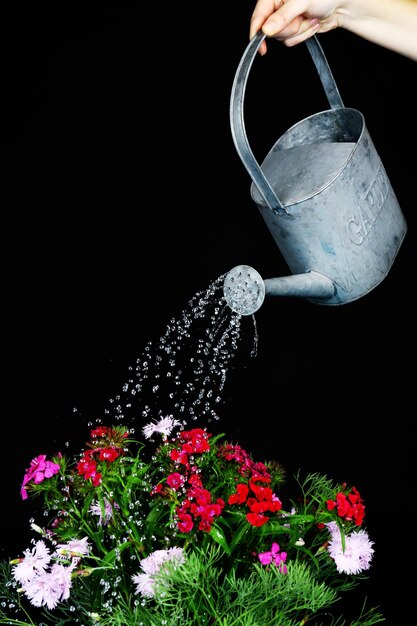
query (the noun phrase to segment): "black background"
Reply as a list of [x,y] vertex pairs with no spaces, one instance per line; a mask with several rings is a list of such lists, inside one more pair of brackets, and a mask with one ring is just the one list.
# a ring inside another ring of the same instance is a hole
[[[3,455],[2,504],[2,558],[14,558],[26,548],[30,504],[20,501],[19,486],[32,457],[86,441],[89,430],[73,408],[94,421],[125,381],[128,369],[149,340],[159,337],[195,293],[237,264],[250,264],[265,278],[289,272],[250,195],[250,181],[233,145],[229,122],[229,98],[234,75],[248,41],[249,19],[255,3],[231,1],[203,6],[190,2],[146,8],[139,2],[20,4],[3,11],[2,116],[3,196],[1,216],[1,426]],[[417,64],[341,30],[319,36],[346,106],[361,110],[409,225],[407,235],[388,277],[372,292],[354,303],[329,308],[296,298],[268,298],[255,316],[260,340],[257,357],[240,359],[228,374],[220,427],[260,459],[277,458],[290,473],[316,471],[357,486],[365,500],[367,528],[376,548],[369,581],[362,590],[384,613],[390,626],[410,621],[413,611],[412,592],[415,505],[413,469],[415,397],[414,364],[415,178],[415,85]],[[279,136],[293,123],[328,106],[305,46],[288,49],[272,41],[266,58],[256,58],[247,92],[247,131],[254,154],[261,160]]]

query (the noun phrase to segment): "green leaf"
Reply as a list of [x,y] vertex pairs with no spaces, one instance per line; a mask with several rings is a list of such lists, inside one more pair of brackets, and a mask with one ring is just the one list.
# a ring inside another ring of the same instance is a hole
[[214,525],[213,525],[211,529],[209,534],[213,539],[214,541],[220,545],[229,556],[231,555],[231,550],[229,546],[225,536],[223,532],[218,526]]

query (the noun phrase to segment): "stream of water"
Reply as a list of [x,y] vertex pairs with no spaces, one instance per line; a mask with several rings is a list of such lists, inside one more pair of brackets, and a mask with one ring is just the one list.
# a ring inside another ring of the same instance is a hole
[[219,419],[218,410],[223,401],[223,395],[228,375],[238,353],[247,347],[250,357],[256,357],[258,344],[258,334],[254,315],[243,316],[231,309],[223,297],[224,274],[209,284],[208,289],[195,293],[179,316],[170,320],[158,341],[149,341],[135,363],[128,368],[129,377],[122,386],[121,392],[109,400],[103,422],[107,424],[122,424],[133,430],[161,417],[172,416],[186,426],[197,421],[200,427]]

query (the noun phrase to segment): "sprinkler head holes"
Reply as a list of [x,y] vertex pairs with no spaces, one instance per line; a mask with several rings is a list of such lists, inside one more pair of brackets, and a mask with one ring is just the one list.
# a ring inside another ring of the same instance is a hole
[[263,280],[259,273],[252,267],[245,265],[239,265],[229,271],[225,278],[223,288],[224,296],[227,303],[232,310],[241,315],[251,315],[257,311],[263,303],[265,296],[265,285]]

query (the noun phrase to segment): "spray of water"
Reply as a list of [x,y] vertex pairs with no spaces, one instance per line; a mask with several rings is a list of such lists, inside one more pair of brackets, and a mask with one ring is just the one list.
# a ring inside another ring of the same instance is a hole
[[258,335],[254,316],[243,316],[231,308],[225,300],[223,290],[225,274],[210,283],[206,290],[198,292],[193,296],[178,317],[170,320],[164,333],[157,342],[149,341],[135,363],[128,368],[129,378],[122,386],[121,392],[110,400],[105,412],[105,423],[121,422],[132,430],[171,414],[185,425],[199,420],[199,426],[219,420],[218,408],[222,403],[227,376],[238,353],[247,343],[245,320],[251,320],[250,357],[257,355]]

